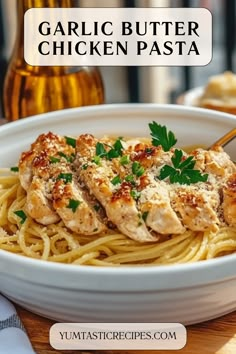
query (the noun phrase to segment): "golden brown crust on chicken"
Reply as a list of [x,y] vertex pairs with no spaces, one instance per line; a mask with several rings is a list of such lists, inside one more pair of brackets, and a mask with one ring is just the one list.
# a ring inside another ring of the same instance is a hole
[[236,225],[236,173],[229,177],[223,189],[223,207],[224,217],[227,223],[231,225]]
[[[46,134],[41,134],[31,147],[29,151],[22,153],[19,165],[19,174],[21,185],[27,192],[27,203],[26,208],[30,216],[40,223],[47,225],[62,220],[68,228],[75,232],[87,235],[99,234],[106,230],[108,225],[115,227],[130,238],[140,242],[155,242],[161,234],[182,234],[185,230],[202,231],[216,231],[223,224],[236,225],[236,169],[235,165],[221,147],[217,147],[212,150],[196,149],[189,155],[182,151],[181,163],[191,155],[195,161],[194,169],[202,173],[208,174],[207,180],[188,185],[170,181],[170,177],[160,181],[160,172],[163,166],[173,166],[174,149],[164,152],[161,146],[153,146],[148,142],[130,140],[125,142],[118,139],[117,144],[118,150],[114,151],[114,140],[107,137],[99,140],[90,134],[83,134],[76,139],[76,149],[69,144],[65,138],[50,132]],[[101,214],[96,208],[102,209]]]

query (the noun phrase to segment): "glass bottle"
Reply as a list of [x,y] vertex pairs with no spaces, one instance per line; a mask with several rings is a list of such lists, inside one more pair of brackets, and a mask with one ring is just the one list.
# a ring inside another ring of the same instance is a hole
[[4,85],[3,103],[4,107],[4,115],[8,121],[14,121],[28,116],[61,109],[89,105],[100,104],[104,102],[104,93],[103,84],[99,69],[95,67],[63,67],[56,66],[52,67],[48,66],[31,66],[26,63],[24,59],[24,14],[29,8],[36,7],[73,7],[73,0],[17,0],[17,36],[13,52],[6,75]]

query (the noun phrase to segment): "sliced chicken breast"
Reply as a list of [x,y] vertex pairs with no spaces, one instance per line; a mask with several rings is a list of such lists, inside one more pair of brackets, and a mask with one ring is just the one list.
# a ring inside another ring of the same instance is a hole
[[184,225],[187,228],[194,231],[206,231],[208,230],[217,231],[220,221],[217,214],[217,210],[219,206],[220,202],[219,194],[217,190],[209,191],[205,189],[201,189],[199,186],[193,185],[188,186],[184,185],[180,186],[172,185],[172,190],[171,194],[172,206],[175,211],[180,214]]
[[66,183],[62,180],[58,180],[54,185],[52,190],[52,194],[53,206],[60,217],[68,228],[73,231],[79,233],[86,235],[91,235],[100,233],[106,230],[106,226],[99,219],[99,217],[95,210],[88,204],[83,195],[82,191],[74,180],[70,183]]
[[96,153],[96,139],[90,135],[82,135],[77,140],[76,146],[77,156],[77,162],[79,166],[79,175],[88,188],[105,208],[108,218],[114,223],[121,232],[133,239],[142,242],[155,241],[156,237],[149,232],[137,208],[135,200],[131,197],[131,186],[127,183],[118,183],[115,185],[111,182],[116,176],[112,168],[112,162],[108,161],[105,159],[94,160]]
[[54,209],[50,200],[46,196],[46,191],[48,182],[36,176],[34,176],[29,188],[28,187],[27,194],[26,205],[26,209],[29,215],[39,223],[45,225],[52,224],[58,222],[60,218]]
[[168,190],[165,183],[156,181],[152,175],[148,175],[149,180],[149,184],[141,191],[141,195],[138,204],[140,209],[142,213],[142,215],[146,215],[145,219],[147,226],[159,233],[164,234],[180,234],[184,232],[185,228],[182,224],[176,213],[173,209],[171,205],[169,194]]
[[225,221],[230,225],[236,225],[236,173],[230,175],[226,182],[224,187],[223,188],[223,210]]

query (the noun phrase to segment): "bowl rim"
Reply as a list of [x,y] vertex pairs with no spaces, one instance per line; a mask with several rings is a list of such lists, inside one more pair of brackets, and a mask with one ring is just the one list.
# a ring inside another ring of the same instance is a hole
[[[200,119],[204,119],[207,113],[209,118],[218,121],[222,121],[222,118],[233,121],[236,120],[236,116],[232,114],[200,107],[184,105],[172,104],[146,103],[112,103],[110,104],[104,104],[71,108],[49,112],[30,116],[26,118],[20,119],[16,121],[7,122],[7,124],[0,125],[0,133],[4,132],[15,127],[24,126],[31,127],[35,125],[35,123],[40,123],[45,121],[49,119],[54,119],[55,122],[66,114],[71,115],[77,113],[78,115],[77,120],[81,114],[81,116],[94,112],[101,111],[111,111],[115,110],[124,111],[154,110],[159,109],[163,111],[170,112],[175,111],[180,114],[183,110],[187,113],[195,112]],[[199,89],[200,88],[196,88],[192,90]]]
[[[220,278],[222,264],[227,267],[227,277],[232,277],[236,274],[233,270],[232,264],[236,265],[236,253],[218,258],[191,263],[168,265],[146,266],[109,266],[105,267],[82,265],[84,266],[73,265],[35,259],[9,252],[10,251],[0,250],[0,257],[5,260],[9,260],[19,266],[23,266],[31,269],[35,267],[43,271],[49,269],[56,272],[65,272],[66,274],[77,273],[87,275],[91,274],[99,276],[108,275],[114,276],[119,275],[126,276],[155,274],[170,275],[174,275],[187,273],[198,272],[202,270],[211,272],[214,268],[214,273],[219,271],[219,280]],[[66,114],[71,115],[77,113],[78,117],[95,112],[112,111],[116,110],[128,112],[138,110],[161,110],[165,112],[177,112],[179,115],[181,112],[192,113],[196,113],[200,119],[204,119],[207,115],[209,119],[214,119],[214,121],[221,121],[224,119],[236,123],[236,116],[227,113],[215,111],[197,107],[187,106],[172,104],[144,103],[118,103],[116,104],[106,104],[91,106],[72,108],[40,114],[16,121],[0,126],[0,136],[9,130],[20,127],[31,127],[40,122],[41,124],[49,119],[55,119],[55,123],[59,119]]]

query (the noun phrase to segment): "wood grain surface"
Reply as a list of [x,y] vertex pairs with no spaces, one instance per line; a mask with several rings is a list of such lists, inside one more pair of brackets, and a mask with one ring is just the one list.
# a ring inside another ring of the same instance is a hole
[[[217,319],[200,324],[187,327],[187,344],[184,349],[177,351],[166,351],[161,350],[151,351],[106,351],[105,354],[151,354],[149,353],[163,354],[236,354],[236,312],[235,312]],[[49,329],[55,322],[33,314],[25,310],[18,306],[16,306],[19,315],[25,327],[35,351],[38,354],[68,354],[79,353],[79,351],[57,351],[52,348],[49,343]],[[101,351],[94,354],[102,354]]]

